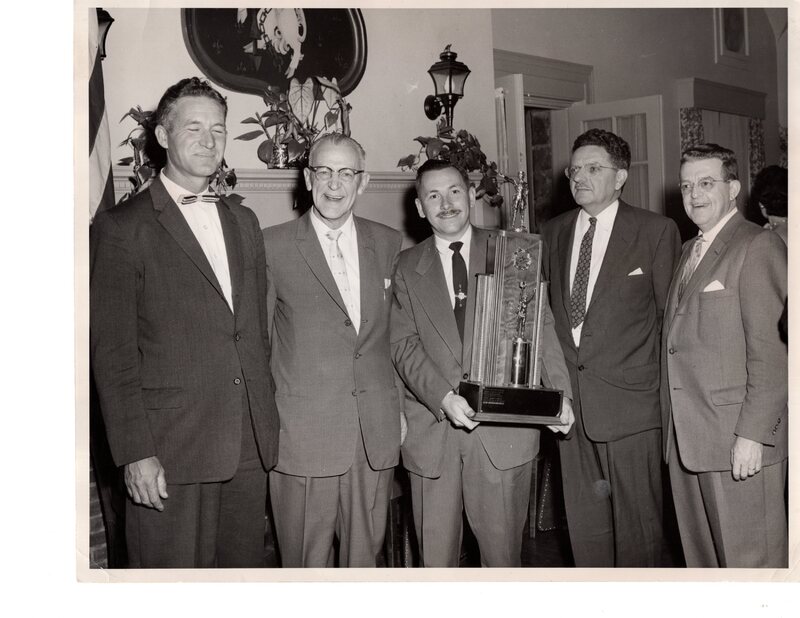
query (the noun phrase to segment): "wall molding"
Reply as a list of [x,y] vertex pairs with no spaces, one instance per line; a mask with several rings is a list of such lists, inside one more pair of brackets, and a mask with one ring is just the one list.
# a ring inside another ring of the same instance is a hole
[[572,103],[581,101],[589,103],[593,102],[592,66],[541,57],[498,49],[493,49],[493,56],[495,77],[513,74],[523,74],[523,91],[526,103],[535,106],[553,108],[563,108]]
[[766,93],[740,87],[698,78],[692,77],[676,80],[677,108],[698,108],[761,119],[766,118]]

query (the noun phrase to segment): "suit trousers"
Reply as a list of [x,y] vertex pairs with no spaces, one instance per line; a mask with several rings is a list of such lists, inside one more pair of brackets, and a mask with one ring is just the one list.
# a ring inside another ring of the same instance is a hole
[[440,477],[426,478],[409,472],[415,528],[419,540],[421,565],[427,567],[458,567],[462,535],[462,510],[466,512],[468,523],[478,542],[482,567],[521,567],[522,538],[530,498],[532,461],[507,470],[498,470],[491,462],[477,433],[448,426]]
[[327,477],[302,477],[273,471],[270,476],[270,491],[281,563],[284,568],[312,567],[317,568],[334,567],[334,536],[339,540],[339,567],[376,567],[377,557],[383,547],[394,468],[375,471],[369,466],[362,438],[359,432],[354,463],[343,475]]
[[760,472],[744,481],[734,481],[731,471],[692,473],[680,464],[678,448],[672,447],[669,458],[670,476],[680,535],[687,567],[786,568],[788,560],[788,536],[786,510],[784,498],[788,466],[786,460],[763,468]]
[[228,481],[179,485],[169,483],[170,470],[165,470],[168,498],[163,500],[164,508],[162,512],[135,504],[128,498],[126,513],[126,534],[131,568],[257,568],[265,566],[265,543],[267,475],[259,457],[249,413],[246,408],[243,413],[242,442],[239,466],[233,478]]
[[559,441],[565,506],[573,555],[576,567],[661,567],[663,545],[663,507],[661,455],[661,429],[655,429],[646,431],[611,442],[592,442],[586,434],[579,403],[575,403],[574,410],[576,416],[571,437]]

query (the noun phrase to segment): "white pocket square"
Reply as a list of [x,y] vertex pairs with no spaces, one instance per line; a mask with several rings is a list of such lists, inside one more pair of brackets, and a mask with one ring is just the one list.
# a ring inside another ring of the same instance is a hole
[[628,274],[628,276],[644,275],[643,274],[643,272],[640,266],[638,268]]
[[384,289],[388,289],[390,287],[391,283],[391,279],[388,279],[384,278]]
[[707,285],[703,290],[703,292],[708,292],[721,290],[725,289],[722,283],[715,279],[714,281]]

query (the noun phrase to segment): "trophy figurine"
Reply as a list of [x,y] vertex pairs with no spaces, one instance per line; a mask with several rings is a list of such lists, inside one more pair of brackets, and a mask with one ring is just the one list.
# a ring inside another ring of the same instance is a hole
[[476,301],[470,374],[459,386],[459,392],[476,412],[474,419],[483,422],[558,425],[563,392],[547,387],[539,351],[546,307],[547,284],[541,280],[541,263],[544,246],[540,236],[528,232],[524,225],[524,216],[527,206],[528,189],[524,171],[515,179],[499,175],[517,188],[510,230],[501,230],[492,234],[487,255],[486,274],[477,274]]

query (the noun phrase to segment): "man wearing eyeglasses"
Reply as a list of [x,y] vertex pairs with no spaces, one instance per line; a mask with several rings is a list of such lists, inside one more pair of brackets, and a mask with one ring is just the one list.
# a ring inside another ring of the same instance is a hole
[[333,567],[334,563],[334,537],[338,537],[338,566],[374,568],[383,544],[393,471],[399,459],[400,433],[400,405],[389,345],[389,317],[392,299],[391,281],[401,244],[401,235],[389,227],[352,215],[358,196],[364,192],[370,177],[364,170],[365,154],[358,142],[341,134],[328,134],[313,143],[304,177],[314,205],[301,218],[264,230],[267,265],[267,289],[280,434],[279,461],[269,481],[280,556],[284,567]]
[[785,245],[779,236],[744,219],[735,206],[740,187],[735,153],[715,144],[704,144],[687,149],[681,158],[680,185],[685,211],[699,229],[699,235],[686,243],[670,289],[663,330],[662,361],[665,371],[662,387],[664,451],[668,464],[683,549],[688,567],[786,567],[788,539],[784,492],[787,476],[787,349],[780,339],[778,325],[787,291],[787,258]]
[[580,207],[547,222],[542,232],[548,246],[544,258],[545,275],[550,281],[552,310],[571,379],[575,417],[574,430],[559,443],[565,503],[570,539],[576,567],[630,567],[661,566],[663,537],[659,372],[660,330],[669,284],[680,248],[679,233],[674,221],[620,200],[631,159],[629,144],[613,133],[594,128],[579,136],[573,146],[570,166],[565,170],[573,197]]

